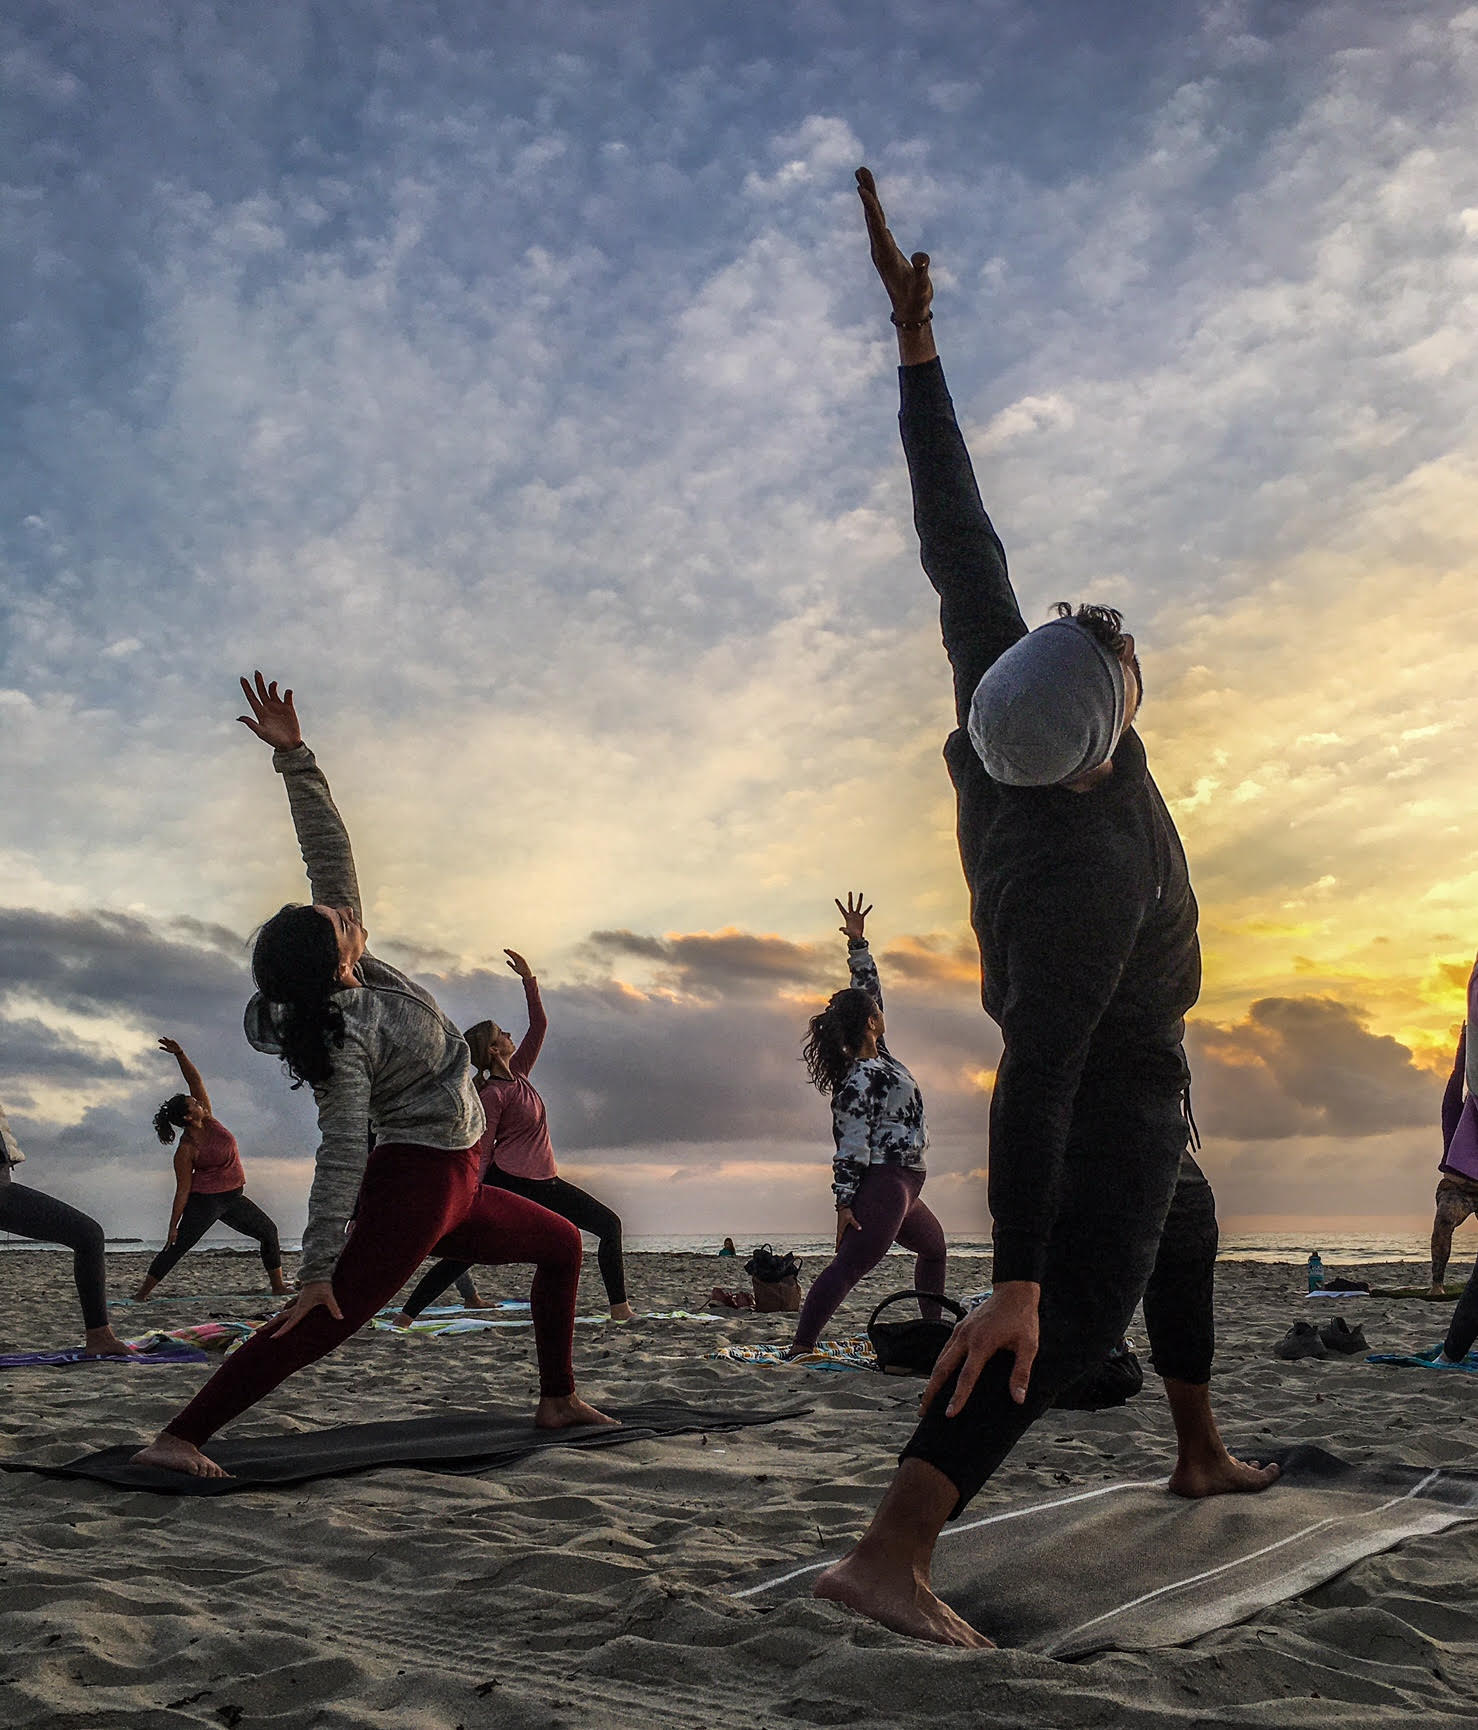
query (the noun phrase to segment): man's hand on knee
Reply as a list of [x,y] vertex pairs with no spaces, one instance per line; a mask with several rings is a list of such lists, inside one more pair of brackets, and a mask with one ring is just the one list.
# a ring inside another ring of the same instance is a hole
[[920,1400],[920,1412],[925,1412],[958,1366],[960,1373],[945,1416],[956,1417],[970,1398],[982,1369],[999,1351],[1009,1352],[1014,1360],[1009,1385],[1012,1398],[1019,1404],[1024,1402],[1039,1343],[1038,1310],[1041,1286],[1033,1282],[1011,1281],[996,1287],[991,1296],[957,1324],[937,1363]]

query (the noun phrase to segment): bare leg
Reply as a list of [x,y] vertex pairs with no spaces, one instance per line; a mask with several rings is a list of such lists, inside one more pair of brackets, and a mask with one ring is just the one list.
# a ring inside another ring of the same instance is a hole
[[1211,1406],[1209,1385],[1189,1383],[1166,1378],[1163,1384],[1177,1432],[1178,1458],[1167,1487],[1174,1493],[1192,1499],[1219,1494],[1256,1492],[1266,1488],[1280,1475],[1277,1464],[1258,1467],[1241,1462],[1229,1453],[1219,1433]]
[[929,1570],[938,1536],[960,1496],[954,1483],[934,1467],[917,1458],[907,1458],[894,1477],[866,1532],[850,1554],[820,1575],[812,1591],[816,1597],[837,1602],[893,1630],[927,1642],[958,1647],[985,1648],[993,1645],[932,1592]]
[[231,1476],[191,1443],[171,1434],[168,1430],[161,1432],[153,1441],[133,1456],[130,1463],[157,1467],[203,1478],[225,1478]]
[[1438,1297],[1443,1295],[1446,1269],[1450,1258],[1454,1225],[1439,1197],[1430,1244],[1431,1264],[1431,1296]]
[[146,1276],[134,1294],[134,1301],[143,1301],[149,1298],[160,1282],[154,1276]]
[[281,1266],[269,1271],[270,1288],[272,1293],[279,1296],[290,1295],[290,1288],[286,1282]]
[[551,1430],[588,1425],[620,1427],[620,1420],[612,1418],[587,1403],[576,1394],[541,1397],[536,1408],[535,1423],[537,1428]]

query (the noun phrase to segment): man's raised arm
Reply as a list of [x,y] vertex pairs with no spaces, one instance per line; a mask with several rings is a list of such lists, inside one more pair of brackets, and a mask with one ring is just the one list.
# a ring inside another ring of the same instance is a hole
[[940,597],[942,637],[954,672],[957,719],[965,726],[975,688],[985,671],[1027,631],[1011,587],[1003,548],[983,505],[939,362],[933,334],[928,254],[920,252],[906,258],[889,230],[870,171],[860,167],[856,177],[866,219],[873,262],[888,293],[898,337],[901,398],[900,425],[909,468],[923,568]]

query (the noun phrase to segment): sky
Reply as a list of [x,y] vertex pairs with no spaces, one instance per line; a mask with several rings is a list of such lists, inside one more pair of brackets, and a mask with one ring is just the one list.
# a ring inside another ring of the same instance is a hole
[[148,1118],[176,1084],[158,1035],[182,1039],[243,1146],[252,1193],[297,1230],[314,1146],[312,1103],[241,1038],[249,933],[304,886],[280,785],[238,715],[237,674],[258,666],[288,684],[354,837],[373,947],[427,982],[452,1014],[522,1023],[505,944],[538,968],[552,1027],[538,1071],[563,1172],[621,1208],[630,1234],[821,1230],[830,1216],[828,1110],[796,1061],[806,1018],[846,976],[832,896],[866,889],[895,1049],[923,1084],[932,1140],[928,1197],[951,1233],[985,1234],[985,1110],[1000,1039],[983,1014],[943,761],[950,684],[911,525],[887,305],[869,265],[851,171],[870,164],[901,244],[933,255],[936,338],[1028,622],[1062,598],[1119,605],[1137,638],[1148,694],[1139,729],[1185,841],[1201,906],[1207,982],[1187,1034],[1206,1164],[1228,1229],[1425,1224],[1440,1150],[1438,1110],[1478,936],[1471,644],[1477,619],[1478,6],[1386,0],[849,0],[696,7],[667,0],[535,9],[447,0],[16,4],[0,16],[0,1090],[38,1186],[90,1208],[116,1236],[160,1231],[171,1184]]

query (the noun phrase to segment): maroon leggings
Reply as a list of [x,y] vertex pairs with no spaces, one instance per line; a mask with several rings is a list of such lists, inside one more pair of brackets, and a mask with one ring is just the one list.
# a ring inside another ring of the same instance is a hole
[[572,1347],[576,1292],[582,1257],[581,1235],[570,1223],[521,1197],[479,1183],[479,1148],[452,1151],[389,1143],[375,1148],[366,1168],[353,1225],[331,1279],[342,1321],[320,1306],[285,1336],[270,1322],[236,1350],[166,1430],[198,1446],[298,1370],[326,1355],[359,1329],[398,1292],[428,1255],[436,1255],[483,1265],[533,1262],[532,1319],[543,1396],[566,1396],[574,1391]]
[[[924,1172],[874,1164],[864,1173],[851,1205],[859,1227],[847,1229],[835,1258],[813,1282],[798,1318],[793,1348],[811,1349],[841,1303],[866,1274],[878,1264],[894,1242],[915,1253],[914,1290],[944,1293],[946,1269],[946,1241],[938,1220],[920,1198]],[[920,1309],[928,1319],[939,1319],[940,1307],[920,1301]]]

